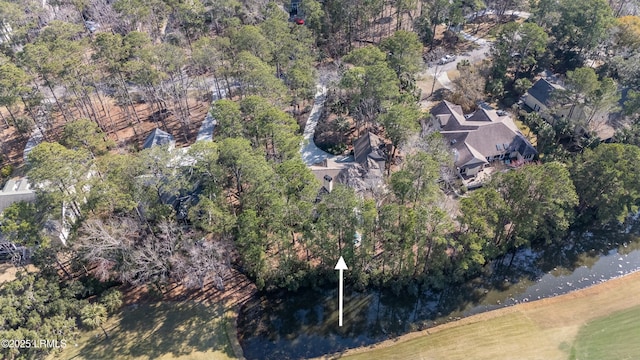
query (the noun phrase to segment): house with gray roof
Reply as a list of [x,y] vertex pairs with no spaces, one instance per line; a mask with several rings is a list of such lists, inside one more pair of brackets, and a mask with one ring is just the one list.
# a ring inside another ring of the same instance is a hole
[[454,162],[460,175],[464,177],[471,177],[476,175],[485,168],[498,161],[507,165],[514,166],[533,160],[537,152],[531,144],[518,129],[509,115],[503,112],[481,108],[470,114],[464,115],[460,107],[447,101],[442,101],[431,110],[431,118],[434,125],[449,143],[454,154]]
[[536,112],[549,123],[554,124],[555,120],[561,118],[578,121],[586,121],[588,130],[595,133],[600,139],[605,140],[609,139],[613,136],[615,131],[609,121],[610,117],[616,117],[616,115],[601,111],[594,112],[583,104],[565,104],[552,109],[554,92],[565,90],[563,86],[557,83],[558,79],[552,76],[548,76],[538,80],[527,92],[524,97],[524,104]]
[[20,178],[18,179],[11,179],[6,182],[4,187],[0,193],[0,213],[10,206],[14,203],[22,201],[30,202],[35,200],[36,196],[35,191],[31,188],[27,178]]
[[146,149],[150,148],[154,146],[163,145],[169,145],[170,148],[173,148],[175,145],[175,141],[174,137],[170,134],[156,127],[149,135],[146,139],[143,145],[143,148]]
[[366,133],[354,141],[353,146],[354,158],[357,163],[368,168],[369,161],[373,161],[377,164],[377,168],[383,171],[386,167],[386,156],[385,152],[386,146],[385,142],[378,136],[370,132],[366,132]]
[[544,78],[537,80],[534,84],[527,92],[524,98],[524,103],[533,110],[544,114],[547,113],[549,108],[552,104],[553,93],[558,90],[564,90],[564,87],[558,84],[553,83]]

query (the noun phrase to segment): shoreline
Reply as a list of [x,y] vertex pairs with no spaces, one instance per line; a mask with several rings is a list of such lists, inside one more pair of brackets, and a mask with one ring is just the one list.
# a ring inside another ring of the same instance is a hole
[[[631,283],[636,285],[640,290],[640,270],[639,270],[595,284],[563,294],[524,303],[520,303],[505,307],[476,314],[419,331],[412,332],[392,338],[370,345],[345,350],[341,352],[323,355],[313,359],[334,359],[356,355],[360,355],[377,350],[386,349],[396,345],[401,345],[409,341],[436,334],[446,330],[470,325],[510,314],[528,311],[537,310],[552,305],[579,299],[590,297],[596,297],[607,291],[611,291],[620,286]],[[636,305],[640,305],[640,296],[628,298],[628,306],[622,308],[627,308]],[[589,315],[597,315],[598,311],[595,308]],[[590,316],[590,318],[594,318],[598,316]]]

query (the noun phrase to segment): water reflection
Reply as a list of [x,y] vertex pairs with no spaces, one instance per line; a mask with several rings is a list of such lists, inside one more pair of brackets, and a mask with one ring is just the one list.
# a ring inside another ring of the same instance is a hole
[[502,262],[488,266],[484,275],[465,284],[450,287],[437,294],[425,290],[417,296],[404,293],[397,296],[389,291],[372,291],[361,293],[345,288],[344,315],[344,327],[338,327],[336,286],[319,290],[303,290],[293,293],[262,294],[251,301],[242,309],[239,321],[239,337],[247,359],[294,359],[315,357],[377,342],[405,333],[425,328],[466,316],[510,305],[558,295],[640,270],[640,241],[635,228],[626,234],[611,236],[611,230],[579,235],[580,240],[569,246],[550,247],[539,251],[526,250],[517,252],[512,262],[510,256]]

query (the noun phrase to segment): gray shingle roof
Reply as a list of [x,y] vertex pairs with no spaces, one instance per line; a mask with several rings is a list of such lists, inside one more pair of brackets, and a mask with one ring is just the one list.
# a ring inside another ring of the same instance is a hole
[[517,133],[502,123],[496,123],[481,127],[474,131],[469,132],[467,139],[467,143],[480,152],[485,157],[491,157],[503,154],[507,154],[517,150],[521,155],[534,154],[538,153],[533,147],[521,134]]
[[175,141],[172,135],[158,128],[155,128],[146,139],[142,148],[146,149],[158,145],[175,144]]
[[376,135],[370,132],[367,132],[353,142],[354,152],[354,157],[356,162],[363,164],[370,158],[377,161],[385,161],[383,150],[379,147],[385,143]]
[[492,158],[503,154],[508,156],[512,152],[517,151],[523,156],[537,153],[535,149],[519,131],[507,115],[500,115],[494,110],[479,109],[466,117],[457,112],[450,103],[443,101],[431,110],[431,113],[439,119],[443,119],[441,132],[454,150],[456,167],[460,167],[489,162],[485,158]]
[[430,111],[433,116],[437,117],[440,122],[442,131],[471,130],[478,128],[475,124],[467,124],[461,106],[453,104],[445,100],[434,107]]
[[23,178],[15,180],[9,179],[0,193],[0,212],[4,211],[4,210],[15,202],[24,201],[30,202],[35,200],[36,196],[35,192],[30,188],[27,178]]
[[547,106],[551,105],[551,94],[554,92],[552,91],[563,88],[559,85],[555,85],[544,79],[540,79],[527,91],[529,95],[536,99],[541,103]]

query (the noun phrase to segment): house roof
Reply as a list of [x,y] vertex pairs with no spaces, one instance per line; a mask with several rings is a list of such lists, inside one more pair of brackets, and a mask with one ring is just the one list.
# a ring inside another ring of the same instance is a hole
[[454,151],[456,167],[461,167],[487,163],[488,158],[517,151],[523,156],[537,153],[535,149],[520,132],[510,116],[490,109],[481,108],[469,115],[458,115],[451,104],[443,101],[430,111],[439,120],[444,116],[449,116],[445,123],[441,122],[441,133],[449,142]]
[[330,176],[335,181],[340,173],[351,165],[351,163],[339,163],[332,159],[325,159],[320,163],[309,166],[310,169],[320,184],[322,184],[325,176]]
[[551,95],[554,90],[561,90],[565,89],[561,86],[550,82],[543,78],[541,78],[527,91],[529,96],[531,96],[544,105],[549,106],[551,102]]
[[434,113],[445,113],[456,114],[462,116],[464,115],[463,111],[461,106],[459,105],[454,104],[446,100],[444,100],[432,108],[431,112]]
[[[431,109],[431,113],[440,123],[440,132],[451,131],[470,131],[475,130],[482,126],[485,126],[496,123],[502,123],[511,129],[515,132],[519,131],[517,127],[509,115],[491,108],[482,107],[470,114],[462,115],[461,108],[446,101],[443,101]],[[456,109],[459,109],[459,113]]]
[[176,143],[172,135],[156,127],[149,135],[146,139],[143,146],[144,149],[150,148],[153,146],[170,144],[172,145]]
[[484,108],[479,108],[466,119],[466,121],[471,122],[494,122],[499,121],[499,117],[496,112],[496,111],[489,110]]
[[454,163],[459,167],[468,166],[474,164],[488,163],[485,157],[468,143],[467,139],[470,133],[466,131],[459,132],[451,132],[443,133],[443,135],[449,142],[454,152]]
[[354,155],[355,161],[361,164],[366,163],[367,159],[370,158],[377,161],[385,161],[384,151],[380,148],[386,144],[376,135],[370,132],[366,132],[366,133],[357,139],[353,143],[354,151]]
[[485,157],[492,157],[498,155],[517,151],[524,156],[530,154],[537,154],[535,149],[519,132],[515,132],[503,123],[497,123],[482,127],[475,131],[470,132],[466,142]]
[[461,106],[453,104],[445,100],[444,100],[431,109],[431,114],[438,119],[442,131],[467,130],[471,130],[476,128],[477,124],[467,123],[462,110]]
[[16,180],[12,179],[8,180],[4,187],[0,193],[0,212],[4,211],[9,206],[16,202],[23,201],[34,201],[36,197],[35,192],[31,189],[27,178],[22,178]]

